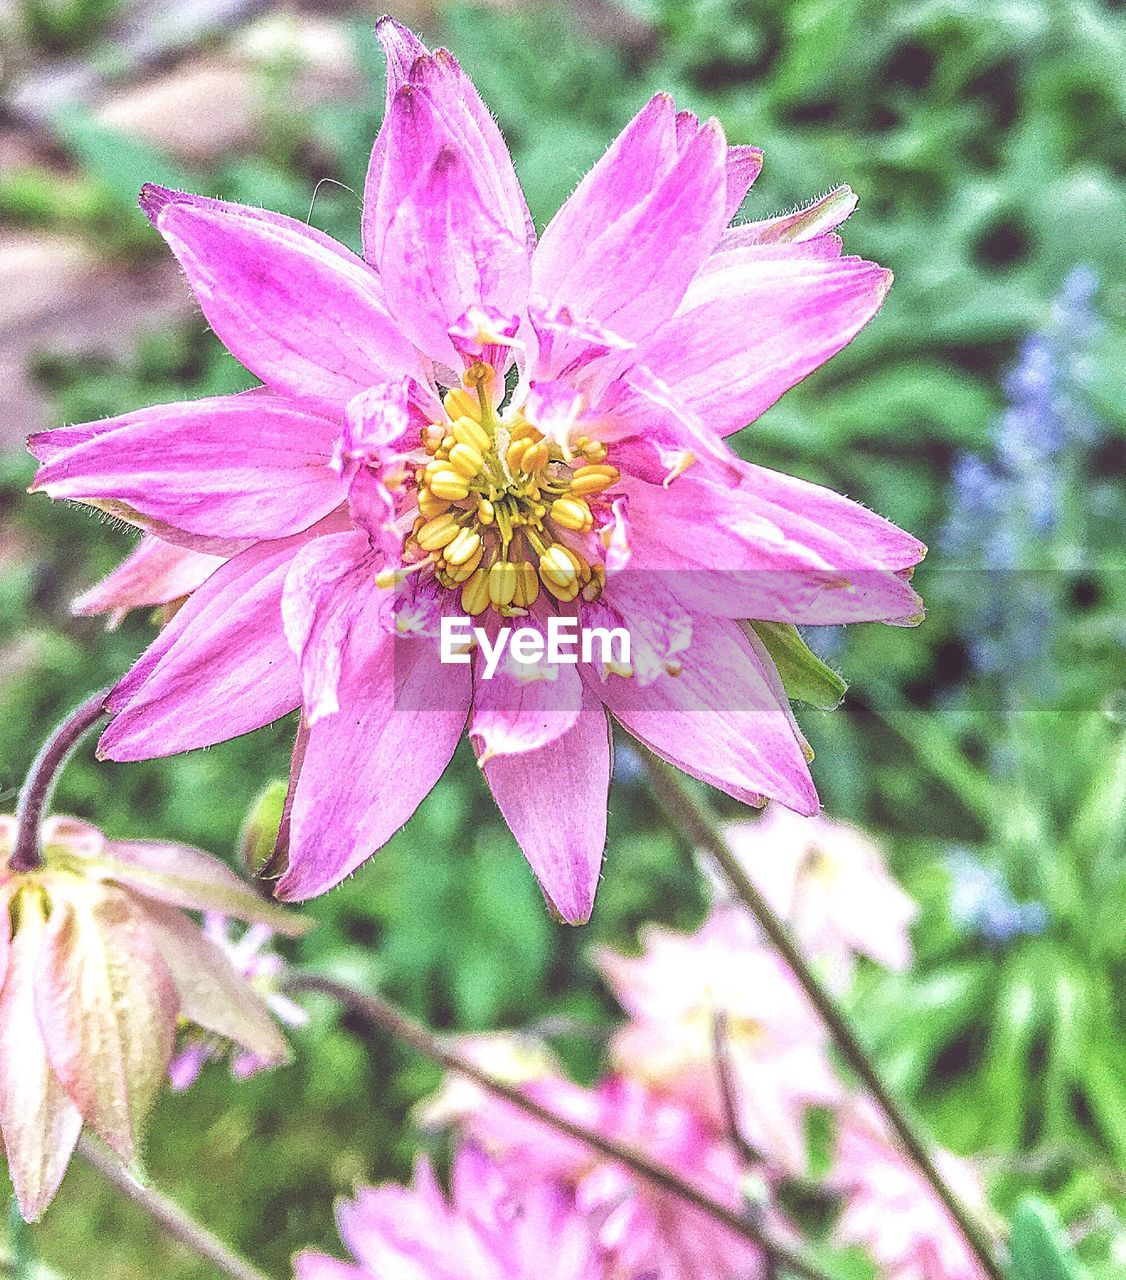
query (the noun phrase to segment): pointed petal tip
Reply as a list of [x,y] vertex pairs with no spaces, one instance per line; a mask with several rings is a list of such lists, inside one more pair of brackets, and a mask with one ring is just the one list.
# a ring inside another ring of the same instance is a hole
[[170,204],[174,203],[183,194],[153,183],[145,183],[142,187],[137,200],[146,217],[155,225],[161,212]]

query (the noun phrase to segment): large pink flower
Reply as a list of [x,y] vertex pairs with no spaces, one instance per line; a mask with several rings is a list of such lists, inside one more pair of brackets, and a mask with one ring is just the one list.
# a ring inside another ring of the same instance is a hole
[[[125,761],[210,745],[303,707],[288,820],[288,866],[278,896],[300,900],[331,887],[387,840],[440,777],[466,725],[495,798],[558,914],[577,923],[590,914],[604,844],[611,751],[607,710],[659,755],[751,804],[770,796],[806,815],[818,809],[803,743],[768,652],[740,618],[811,624],[918,620],[920,603],[905,579],[925,549],[892,524],[828,490],[737,460],[721,442],[847,343],[881,306],[890,273],[843,253],[833,229],[853,207],[847,188],[795,215],[725,230],[762,163],[757,148],[727,146],[722,130],[656,95],[627,126],[537,240],[500,131],[456,61],[387,18],[378,27],[388,58],[388,101],[365,189],[363,261],[307,225],[261,210],[146,186],[141,204],[179,259],[212,328],[263,385],[246,394],[154,408],[33,438],[39,490],[103,506],[177,545],[230,559],[207,578],[114,692],[102,754]],[[577,616],[585,627],[625,623],[633,639],[631,672],[606,664],[504,669],[488,682],[473,667],[441,663],[434,633],[443,614],[473,614],[494,630],[512,617],[542,627],[552,613]]]

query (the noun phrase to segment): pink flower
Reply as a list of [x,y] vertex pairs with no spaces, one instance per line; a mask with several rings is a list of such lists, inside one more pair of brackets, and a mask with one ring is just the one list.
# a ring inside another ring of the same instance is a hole
[[72,611],[79,615],[109,613],[108,626],[114,630],[129,612],[136,608],[163,607],[167,621],[177,605],[208,578],[224,562],[223,558],[166,542],[152,535],[145,535],[122,563],[103,579],[72,601]]
[[340,1233],[356,1264],[344,1263],[310,1251],[295,1258],[296,1280],[459,1280],[612,1280],[589,1219],[577,1209],[573,1194],[563,1186],[501,1169],[473,1146],[462,1146],[454,1160],[451,1194],[447,1200],[427,1160],[419,1160],[410,1188],[390,1184],[361,1190],[353,1201],[341,1203],[338,1212]]
[[[234,969],[280,1023],[292,1027],[304,1026],[308,1019],[307,1012],[282,992],[281,983],[285,967],[281,957],[267,949],[275,931],[265,924],[253,924],[237,937],[232,937],[232,921],[218,912],[209,912],[205,915],[203,932],[228,959]],[[170,1084],[175,1091],[183,1091],[195,1082],[204,1064],[223,1052],[222,1040],[193,1028],[181,1040],[180,1046],[169,1067]],[[250,1049],[236,1047],[231,1063],[231,1071],[236,1079],[244,1079],[277,1065],[277,1060],[262,1055]]]
[[43,825],[43,865],[21,874],[7,868],[15,833],[14,819],[0,815],[0,1129],[16,1197],[25,1219],[37,1220],[56,1193],[83,1125],[88,1125],[129,1165],[138,1161],[141,1127],[165,1083],[179,1018],[192,1022],[270,1063],[285,1060],[289,1049],[263,1002],[183,909],[219,908],[244,919],[261,920],[292,934],[303,931],[303,923],[262,900],[219,861],[194,848],[146,841],[109,841],[96,829],[74,818],[52,817]]
[[[701,122],[660,93],[636,115],[536,241],[523,197],[498,128],[455,59],[386,18],[378,26],[388,59],[388,102],[364,192],[363,261],[319,232],[279,214],[146,186],[141,204],[180,261],[210,326],[264,386],[245,394],[150,409],[33,438],[38,490],[96,504],[184,548],[229,558],[194,593],[110,698],[115,717],[100,744],[106,758],[130,761],[216,743],[303,707],[279,897],[302,900],[336,885],[405,822],[442,773],[467,725],[489,786],[557,914],[578,923],[591,911],[605,838],[611,751],[607,712],[662,757],[751,804],[770,796],[806,815],[818,809],[805,749],[773,662],[743,618],[811,624],[877,620],[912,624],[922,613],[907,579],[925,548],[893,525],[833,492],[739,460],[721,442],[847,343],[881,306],[889,272],[843,253],[834,229],[854,204],[846,188],[796,215],[724,230],[762,164],[757,148],[727,145],[717,121]],[[633,640],[631,663],[506,669],[486,682],[480,666],[442,664],[434,635],[444,614],[472,614],[490,629],[567,614],[586,626],[627,625]]]
[[[910,1162],[890,1143],[884,1125],[869,1103],[857,1103],[841,1115],[832,1183],[846,1196],[846,1206],[834,1232],[839,1243],[864,1246],[879,1266],[882,1280],[981,1280],[985,1275],[966,1245],[956,1225]],[[980,1214],[984,1205],[984,1193],[974,1169],[941,1150],[936,1159],[944,1180],[967,1206]]]
[[775,912],[789,922],[807,953],[821,961],[828,980],[839,990],[847,986],[854,972],[854,956],[863,954],[889,969],[902,971],[911,964],[912,950],[908,928],[918,913],[917,906],[887,871],[879,847],[859,829],[821,817],[805,819],[777,806],[769,806],[762,818],[728,825],[726,835],[746,870]]
[[721,1130],[726,1122],[720,1058],[716,1039],[717,1019],[740,1135],[773,1167],[796,1174],[805,1170],[805,1114],[810,1105],[834,1103],[842,1092],[828,1060],[826,1032],[785,966],[764,946],[753,922],[735,909],[716,909],[696,932],[687,934],[651,925],[642,932],[643,954],[633,959],[605,949],[598,956],[600,970],[631,1019],[616,1033],[612,1051],[619,1071],[693,1108]]
[[[489,1152],[515,1179],[544,1180],[571,1188],[580,1209],[598,1224],[598,1238],[611,1260],[609,1275],[619,1280],[751,1280],[762,1275],[761,1255],[757,1248],[674,1194],[656,1188],[624,1166],[599,1155],[584,1144],[563,1135],[504,1102],[489,1097],[463,1122],[470,1141]],[[561,1078],[547,1078],[526,1086],[527,1093],[556,1113],[645,1154],[734,1211],[745,1211],[740,1189],[742,1173],[734,1151],[693,1110],[656,1095],[633,1081],[610,1077],[590,1091]],[[767,1225],[779,1238],[786,1229],[770,1221]]]

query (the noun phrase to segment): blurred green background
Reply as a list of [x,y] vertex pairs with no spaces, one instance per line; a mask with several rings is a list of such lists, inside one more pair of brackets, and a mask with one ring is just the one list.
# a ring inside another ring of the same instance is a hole
[[[917,581],[931,612],[916,632],[866,626],[807,637],[852,684],[839,711],[800,708],[826,810],[879,833],[894,868],[922,904],[915,969],[901,978],[866,970],[852,1000],[864,1035],[946,1145],[979,1156],[1003,1214],[1029,1189],[1053,1200],[1092,1276],[1109,1280],[1126,1265],[1124,1048],[1126,685],[1123,680],[1126,417],[1126,290],[1119,270],[1126,207],[1122,10],[1103,3],[831,0],[636,0],[631,4],[393,7],[460,57],[501,122],[540,225],[647,95],[660,88],[767,154],[743,215],[766,217],[848,181],[861,197],[845,245],[894,269],[898,280],[881,315],[846,352],[782,400],[735,443],[748,457],[847,491],[932,544]],[[152,631],[139,615],[113,633],[68,615],[69,599],[121,559],[129,534],[86,513],[24,494],[32,469],[19,444],[29,430],[247,386],[247,377],[213,341],[133,203],[141,181],[156,180],[283,210],[358,247],[359,196],[383,97],[373,11],[359,6],[234,4],[225,30],[194,22],[193,7],[26,0],[1,5],[5,110],[0,117],[0,267],[16,281],[0,305],[0,368],[13,391],[0,431],[0,808],[9,809],[30,759],[53,720],[88,691],[122,674]],[[301,961],[385,991],[440,1028],[548,1028],[577,1074],[592,1074],[614,1008],[584,957],[597,942],[626,945],[643,919],[693,924],[704,904],[698,874],[647,798],[634,757],[620,749],[603,883],[589,928],[555,926],[465,752],[409,825],[378,858],[309,909],[319,925],[300,946]],[[361,1179],[405,1175],[418,1142],[406,1113],[437,1080],[431,1068],[317,1005],[292,1067],[236,1086],[219,1066],[159,1108],[149,1140],[152,1177],[218,1231],[279,1275],[300,1245],[335,1248],[331,1200]],[[168,835],[232,857],[252,797],[286,770],[292,723],[159,764],[95,765],[87,752],[66,773],[59,803],[118,834]],[[80,1166],[30,1243],[62,1275],[196,1277],[200,1268]],[[32,300],[20,311],[20,264],[30,264]]]

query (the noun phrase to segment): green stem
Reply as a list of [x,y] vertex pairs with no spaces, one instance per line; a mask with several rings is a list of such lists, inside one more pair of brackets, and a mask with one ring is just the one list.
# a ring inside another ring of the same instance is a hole
[[805,1280],[832,1280],[786,1246],[774,1241],[746,1217],[715,1200],[665,1166],[651,1160],[647,1155],[558,1114],[517,1087],[492,1075],[450,1047],[432,1031],[379,996],[360,992],[342,983],[318,975],[296,974],[285,984],[291,993],[312,992],[327,995],[367,1022],[374,1024],[446,1069],[458,1073],[556,1131],[578,1141],[602,1155],[632,1170],[648,1183],[685,1201],[742,1237],[757,1245],[773,1262]]
[[841,1054],[881,1109],[892,1131],[947,1210],[989,1280],[1006,1280],[993,1242],[944,1179],[924,1141],[888,1087],[835,1000],[807,962],[789,932],[743,869],[741,862],[726,841],[713,814],[690,791],[679,774],[647,752],[643,756],[653,789],[670,822],[692,847],[705,850],[718,865],[735,894],[750,911],[768,939],[789,968],[832,1035]]
[[223,1275],[235,1280],[271,1280],[268,1276],[232,1250],[180,1207],[154,1188],[138,1183],[115,1157],[84,1134],[79,1140],[78,1151],[96,1170],[129,1199],[143,1209],[163,1230],[168,1236],[185,1246]]

